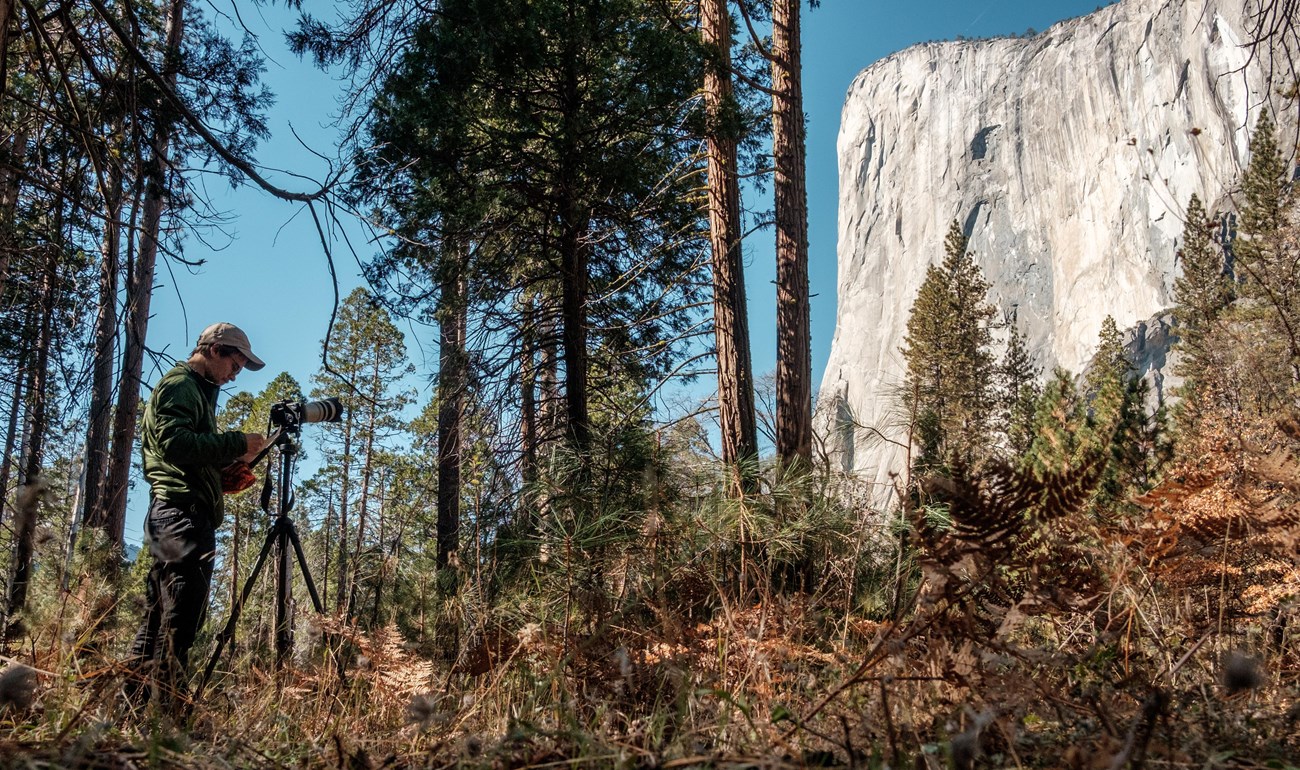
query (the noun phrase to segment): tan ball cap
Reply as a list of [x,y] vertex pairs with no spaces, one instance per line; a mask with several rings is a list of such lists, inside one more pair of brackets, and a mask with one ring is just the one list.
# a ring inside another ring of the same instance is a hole
[[246,369],[252,371],[260,370],[265,366],[264,362],[253,353],[249,340],[244,331],[230,323],[220,322],[207,327],[201,334],[198,341],[200,345],[207,343],[227,346],[235,349],[242,353],[248,360]]

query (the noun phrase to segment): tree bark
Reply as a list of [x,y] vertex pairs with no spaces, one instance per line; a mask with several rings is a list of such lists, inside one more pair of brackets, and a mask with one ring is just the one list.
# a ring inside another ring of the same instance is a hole
[[[35,360],[29,371],[28,386],[28,404],[24,430],[25,439],[20,468],[22,485],[31,485],[39,479],[42,468],[44,439],[47,431],[48,365],[52,337],[57,263],[55,247],[47,244],[41,287],[41,294],[35,322],[37,326],[34,338]],[[25,607],[30,577],[37,519],[37,504],[34,499],[26,502],[19,498],[15,507],[15,540],[7,616],[11,618]]]
[[450,564],[452,555],[459,547],[462,442],[461,433],[465,391],[467,358],[465,349],[467,320],[466,287],[461,267],[468,258],[467,249],[453,246],[454,253],[444,260],[442,275],[440,321],[438,446],[437,529],[437,566],[444,569]]
[[124,548],[123,532],[112,526],[112,515],[104,500],[105,470],[109,463],[109,441],[112,425],[112,394],[117,322],[120,222],[122,210],[120,165],[112,163],[106,180],[105,229],[103,236],[98,310],[95,324],[90,397],[88,408],[82,512],[82,520],[86,528],[103,531],[112,547]]
[[0,164],[0,298],[3,298],[7,290],[13,255],[16,247],[14,230],[16,221],[16,211],[21,188],[20,171],[25,162],[30,137],[28,127],[24,126],[17,129],[13,135],[4,143],[7,148],[6,156]]
[[[385,476],[381,470],[379,482],[379,534],[377,551],[380,558],[380,565],[374,591],[374,598],[370,621],[370,628],[378,628],[383,617],[382,612],[382,595],[387,582],[390,564],[395,565],[399,549],[401,537],[400,532],[398,536],[392,539],[388,558],[384,558],[384,544],[389,542],[386,531],[388,507],[387,502]],[[396,575],[392,580],[396,584]]]
[[718,407],[723,460],[733,474],[733,493],[755,492],[755,477],[747,470],[758,453],[752,371],[742,253],[742,229],[738,175],[736,106],[733,93],[731,66],[732,28],[726,0],[701,0],[701,30],[708,57],[705,72],[706,137],[708,152],[707,184],[714,287],[714,320],[718,376]]
[[[356,544],[352,557],[353,566],[345,618],[351,620],[357,613],[357,572],[362,562],[367,527],[369,526],[369,500],[371,483],[374,473],[375,432],[379,406],[377,401],[368,404],[366,425],[363,431],[364,440],[364,459],[361,472],[357,518]],[[377,400],[380,388],[379,360],[377,356],[373,363],[370,395]]]
[[777,280],[776,450],[785,466],[810,465],[812,453],[810,318],[808,270],[807,207],[805,171],[805,131],[801,79],[800,0],[773,0],[772,74],[773,78],[773,149],[774,153]]
[[[586,469],[591,440],[588,392],[587,321],[588,277],[587,247],[582,238],[587,226],[580,207],[581,181],[573,159],[578,157],[578,113],[581,96],[576,64],[578,51],[572,50],[565,60],[565,69],[561,91],[561,121],[559,182],[557,191],[560,262],[562,285],[561,314],[568,438],[582,468]],[[566,44],[573,50],[578,44],[570,38]],[[571,2],[569,16],[575,14]]]
[[343,448],[341,459],[341,474],[337,553],[337,581],[336,612],[342,612],[346,609],[349,592],[348,539],[348,502],[350,491],[350,471],[352,459],[352,435],[354,427],[350,410],[345,410]]
[[562,246],[561,267],[563,280],[562,299],[562,343],[564,362],[565,401],[569,442],[582,460],[586,455],[591,441],[587,388],[588,384],[586,337],[587,265],[575,227],[567,226]]
[[8,52],[11,35],[10,26],[14,18],[17,4],[14,0],[0,0],[0,107],[4,104],[7,86],[8,62]]
[[[167,178],[169,149],[174,126],[167,109],[159,109],[151,140],[151,156],[142,172],[145,191],[137,252],[127,285],[126,316],[123,361],[118,383],[118,401],[114,417],[111,454],[103,498],[107,512],[104,528],[113,542],[123,542],[129,475],[139,408],[141,378],[162,216],[168,204]],[[176,69],[183,37],[185,0],[169,0],[162,73],[167,86],[174,89],[177,78]]]
[[22,411],[22,406],[27,363],[27,351],[20,351],[13,375],[13,390],[8,419],[3,455],[0,455],[0,527],[4,524],[6,502],[8,498],[9,486],[12,465],[10,461],[18,440],[18,418]]
[[537,399],[538,370],[535,337],[536,319],[533,305],[529,304],[525,307],[523,325],[525,330],[521,348],[520,378],[521,398],[520,437],[520,476],[525,487],[531,487],[537,478],[539,419]]

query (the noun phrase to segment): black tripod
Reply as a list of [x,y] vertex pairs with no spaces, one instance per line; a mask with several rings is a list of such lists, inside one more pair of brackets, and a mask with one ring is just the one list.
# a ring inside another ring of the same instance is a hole
[[[216,648],[207,665],[194,697],[196,702],[209,680],[226,645],[233,639],[240,614],[269,555],[274,554],[276,564],[275,619],[275,663],[277,669],[283,668],[291,650],[293,638],[289,612],[291,599],[290,546],[296,555],[297,561],[316,612],[323,615],[324,610],[308,566],[297,530],[289,514],[295,502],[291,487],[292,470],[298,451],[298,431],[287,428],[281,431],[271,444],[279,449],[280,465],[278,477],[278,503],[275,516],[258,557],[224,628],[217,636]],[[263,488],[262,509],[270,515],[270,486]]]

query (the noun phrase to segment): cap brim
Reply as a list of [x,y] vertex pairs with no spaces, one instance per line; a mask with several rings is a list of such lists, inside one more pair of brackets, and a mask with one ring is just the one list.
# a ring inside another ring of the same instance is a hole
[[257,371],[263,369],[265,364],[261,359],[252,354],[252,352],[247,350],[240,351],[244,354],[247,359],[247,363],[244,369],[251,371]]

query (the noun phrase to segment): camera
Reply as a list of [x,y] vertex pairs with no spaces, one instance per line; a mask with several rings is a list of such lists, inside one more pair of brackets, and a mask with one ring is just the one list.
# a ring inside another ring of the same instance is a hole
[[331,397],[325,399],[307,402],[281,401],[271,405],[270,420],[272,425],[296,431],[303,423],[338,422],[342,419],[343,407],[338,398]]

